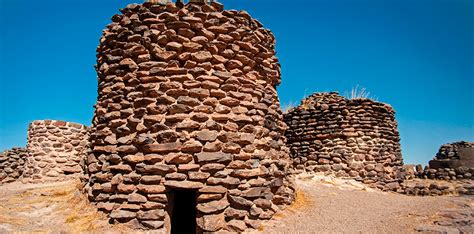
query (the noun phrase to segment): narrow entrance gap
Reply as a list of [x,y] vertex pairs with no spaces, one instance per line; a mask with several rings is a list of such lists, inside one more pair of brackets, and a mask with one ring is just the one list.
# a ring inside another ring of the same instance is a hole
[[170,195],[174,198],[170,201],[174,204],[171,204],[172,209],[171,218],[171,234],[196,233],[197,229],[196,220],[196,209],[197,203],[196,201],[197,195],[195,190],[172,190]]

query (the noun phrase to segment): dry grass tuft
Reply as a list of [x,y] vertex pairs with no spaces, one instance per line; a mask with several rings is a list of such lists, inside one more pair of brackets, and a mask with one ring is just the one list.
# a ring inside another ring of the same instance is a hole
[[[307,194],[300,190],[296,191],[296,196],[295,200],[291,205],[287,206],[285,210],[277,213],[272,217],[277,220],[283,218],[288,214],[293,214],[297,212],[302,212],[304,208],[308,207],[309,206],[313,203],[313,201]],[[263,232],[264,232],[265,227],[264,225],[260,225],[257,229],[258,231]]]
[[290,102],[284,105],[282,109],[282,112],[286,114],[287,113],[292,110],[292,109],[296,107],[297,103],[292,101],[290,101]]
[[288,207],[289,209],[289,211],[295,212],[303,208],[307,207],[313,203],[313,201],[307,194],[300,190],[296,192],[296,198],[294,202]]
[[363,87],[359,87],[359,85],[356,85],[356,86],[352,88],[350,93],[347,92],[346,91],[344,96],[348,99],[354,100],[359,99],[370,99],[374,101],[378,101],[376,97],[372,97],[368,91]]

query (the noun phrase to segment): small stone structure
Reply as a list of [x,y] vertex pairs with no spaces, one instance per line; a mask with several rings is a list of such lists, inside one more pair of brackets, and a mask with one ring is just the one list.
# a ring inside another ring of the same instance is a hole
[[5,183],[13,182],[19,179],[23,173],[28,154],[26,148],[13,148],[0,153],[0,184]]
[[91,151],[87,159],[88,180],[85,188],[91,201],[108,214],[112,222],[129,222],[140,228],[170,230],[174,232],[212,232],[224,230],[240,232],[248,228],[257,228],[260,220],[270,219],[278,209],[294,200],[295,188],[289,169],[291,165],[284,137],[285,128],[276,89],[280,81],[280,66],[275,56],[274,35],[246,12],[233,10],[223,11],[223,6],[215,2],[210,4],[188,3],[182,8],[172,3],[162,6],[149,3],[128,5],[119,15],[112,16],[113,21],[104,31],[97,52],[98,96],[91,134]]
[[375,184],[381,188],[389,183],[397,183],[402,178],[403,164],[399,140],[399,134],[395,117],[395,112],[391,106],[368,99],[354,99],[350,100],[340,96],[335,92],[328,93],[316,93],[303,100],[301,105],[289,111],[284,117],[289,128],[285,133],[293,164],[299,170],[333,173],[337,176],[344,177],[351,177],[369,184]]
[[421,165],[416,166],[417,176],[421,178],[438,179],[448,180],[465,179],[474,179],[474,142],[466,142],[463,141],[442,145],[433,160],[429,161],[429,165],[423,169]]
[[28,155],[23,176],[24,182],[35,182],[58,181],[70,176],[74,176],[78,177],[83,174],[82,168],[80,165],[81,160],[85,157],[83,153],[88,143],[88,127],[80,124],[54,120],[39,120],[32,122],[29,126],[27,148]]

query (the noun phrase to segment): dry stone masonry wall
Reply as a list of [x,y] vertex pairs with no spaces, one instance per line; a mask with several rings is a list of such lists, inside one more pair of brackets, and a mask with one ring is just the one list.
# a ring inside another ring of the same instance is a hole
[[294,188],[292,179],[289,174],[290,161],[284,139],[284,124],[275,87],[280,83],[280,66],[275,55],[275,39],[271,32],[243,11],[226,10],[218,3],[208,4],[190,3],[184,6],[170,3],[164,6],[147,3],[142,5],[132,4],[121,10],[122,14],[113,16],[111,24],[104,30],[97,52],[97,70],[99,79],[98,96],[91,134],[91,151],[87,159],[87,168],[89,175],[86,188],[90,199],[115,222],[128,222],[142,228],[159,229],[165,227],[168,231],[172,222],[174,195],[179,191],[195,192],[196,207],[188,207],[190,213],[197,209],[196,220],[198,231],[212,232],[221,230],[238,231],[257,227],[260,220],[270,219],[280,206],[291,203],[294,198]]
[[19,179],[23,173],[28,154],[26,148],[13,148],[11,149],[0,153],[0,184],[5,183],[13,182]]
[[417,165],[416,169],[418,177],[423,178],[448,180],[465,179],[474,179],[474,142],[464,142],[463,141],[442,145],[434,159],[430,161],[428,166],[423,169],[421,165]]
[[40,120],[30,123],[28,131],[28,140],[27,144],[28,158],[23,176],[25,182],[34,182],[57,181],[73,176],[78,177],[83,173],[82,168],[80,164],[84,157],[84,151],[88,144],[88,127],[79,124],[61,121],[51,120]]
[[294,166],[299,170],[333,173],[338,176],[355,178],[369,184],[375,184],[381,188],[387,186],[398,186],[398,181],[402,178],[403,164],[399,141],[399,135],[395,118],[395,113],[391,106],[368,99],[354,99],[350,100],[340,96],[335,92],[329,93],[316,93],[303,100],[301,105],[291,110],[285,114],[285,121],[289,127],[286,133],[287,140]]

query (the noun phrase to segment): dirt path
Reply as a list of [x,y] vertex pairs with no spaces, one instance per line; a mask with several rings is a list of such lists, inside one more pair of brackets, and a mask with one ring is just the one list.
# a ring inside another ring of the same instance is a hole
[[[309,180],[297,180],[300,194],[295,204],[278,215],[275,219],[264,225],[263,233],[367,233],[408,233],[415,232],[417,227],[429,225],[439,218],[439,213],[451,209],[457,208],[462,206],[463,212],[470,212],[470,221],[474,225],[474,214],[472,197],[418,197],[375,191],[369,191],[357,183],[341,184]],[[437,227],[429,230],[444,230],[459,233],[454,229],[442,227]]]

